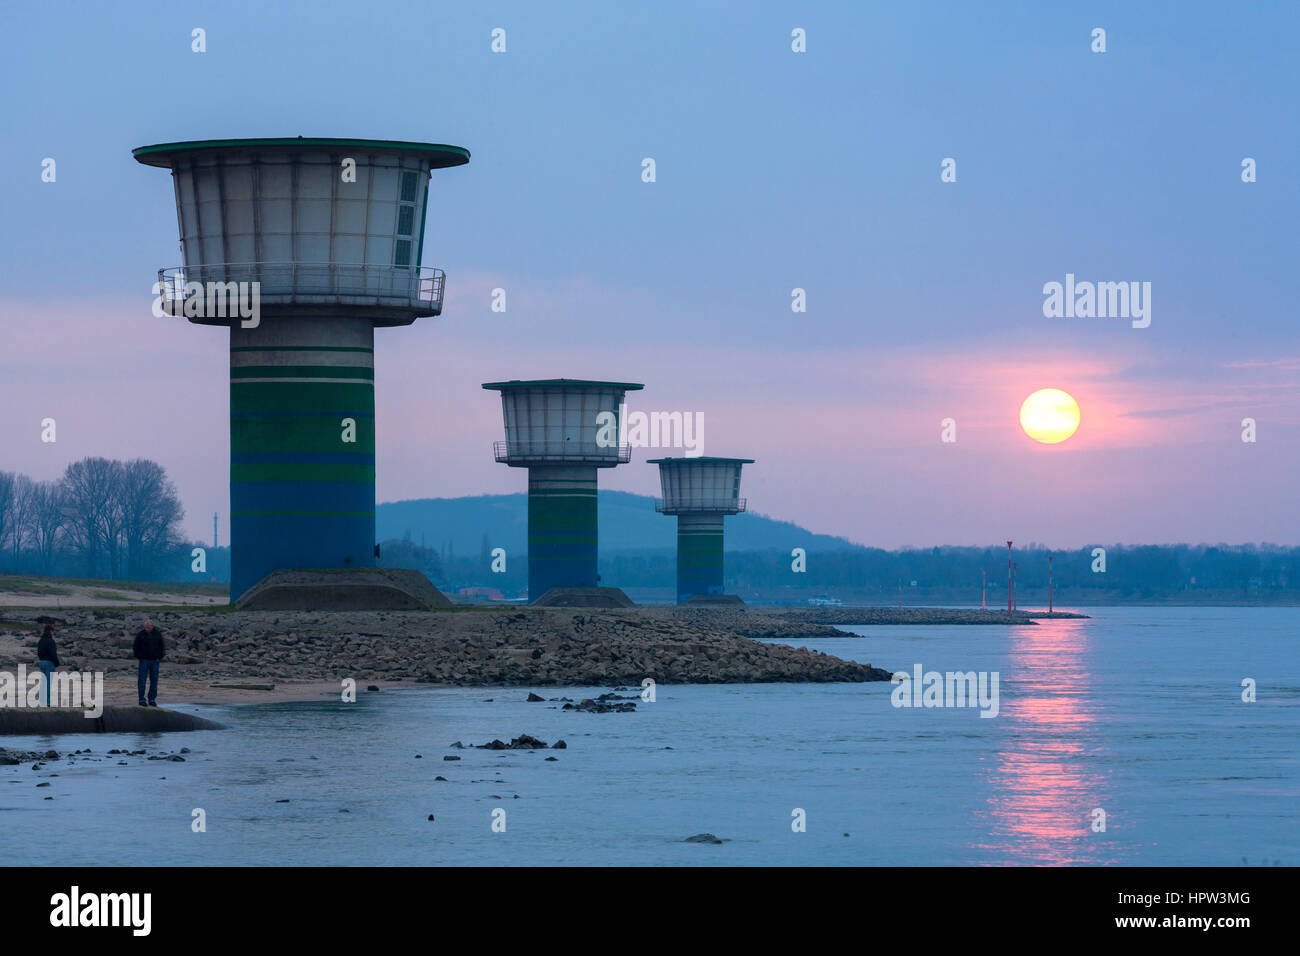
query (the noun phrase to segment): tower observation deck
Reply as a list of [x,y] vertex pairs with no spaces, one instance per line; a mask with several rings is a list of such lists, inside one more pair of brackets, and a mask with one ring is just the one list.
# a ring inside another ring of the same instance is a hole
[[181,245],[181,264],[159,269],[157,292],[164,311],[198,324],[229,327],[230,391],[231,601],[271,572],[286,569],[372,568],[375,564],[375,469],[374,330],[441,314],[445,277],[440,269],[422,266],[431,171],[468,164],[470,153],[461,147],[427,143],[298,137],[180,142],[140,147],[132,152],[139,163],[171,170]]
[[501,392],[506,439],[493,445],[496,461],[529,470],[528,526],[529,598],[534,601],[553,588],[593,588],[597,586],[597,469],[613,467],[630,460],[630,447],[618,443],[621,410],[626,392],[644,388],[642,384],[562,379],[484,383],[483,388]]
[[678,517],[677,550],[677,585],[678,603],[684,603],[690,599],[724,594],[724,516],[745,511],[746,499],[739,497],[742,466],[753,463],[753,459],[697,457],[654,459],[647,463],[659,465],[663,499],[656,499],[655,510]]

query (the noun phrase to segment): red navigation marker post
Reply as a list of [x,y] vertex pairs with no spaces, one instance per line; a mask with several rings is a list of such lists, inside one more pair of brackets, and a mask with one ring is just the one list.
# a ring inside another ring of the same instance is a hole
[[1049,552],[1049,614],[1053,612],[1053,583],[1052,556]]
[[983,611],[987,609],[986,601],[987,581],[987,572],[985,569],[982,573],[982,596],[981,607]]
[[1012,611],[1012,552],[1012,540],[1007,540],[1008,554],[1008,567],[1007,590],[1007,613],[1010,615]]

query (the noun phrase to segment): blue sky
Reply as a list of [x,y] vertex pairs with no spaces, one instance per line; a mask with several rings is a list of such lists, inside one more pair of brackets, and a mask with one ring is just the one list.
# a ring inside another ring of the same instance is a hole
[[[476,383],[514,377],[604,377],[647,382],[639,407],[704,411],[713,454],[755,456],[745,492],[756,509],[871,544],[981,543],[1013,536],[1064,545],[1096,541],[1300,540],[1292,493],[1300,470],[1296,269],[1298,5],[1292,3],[378,4],[245,3],[9,4],[0,13],[0,180],[3,349],[0,360],[0,467],[50,477],[81,454],[158,457],[176,477],[196,534],[224,510],[226,356],[220,332],[151,317],[149,288],[157,268],[180,263],[169,177],[130,159],[134,146],[187,139],[304,135],[440,141],[470,148],[471,164],[434,174],[423,260],[449,273],[444,317],[379,334],[380,499],[520,490],[520,481],[485,452],[500,430],[499,409]],[[1153,324],[1139,331],[1118,320],[1044,319],[1041,287],[1065,277],[1152,282]],[[1048,385],[1075,393],[1085,417],[1077,439],[1049,450],[1020,434],[1014,414],[1024,394]],[[654,469],[635,463],[606,476],[606,486],[653,493]],[[32,446],[47,405],[60,412],[59,448]],[[939,420],[958,420],[957,447],[938,447]],[[1257,446],[1238,440],[1243,415],[1260,420]],[[489,289],[507,288],[509,312],[490,312]],[[791,288],[807,289],[808,312],[790,312]],[[792,28],[807,30],[807,54],[790,52]],[[57,183],[40,182],[42,158],[57,159]],[[207,53],[190,52],[192,28],[207,30]],[[1258,182],[1241,183],[1240,161],[1257,160]],[[939,182],[943,158],[957,160],[957,182]],[[494,27],[506,29],[507,53],[489,51]],[[1093,28],[1107,30],[1107,53],[1090,51]],[[656,159],[657,183],[640,181],[645,156]]]

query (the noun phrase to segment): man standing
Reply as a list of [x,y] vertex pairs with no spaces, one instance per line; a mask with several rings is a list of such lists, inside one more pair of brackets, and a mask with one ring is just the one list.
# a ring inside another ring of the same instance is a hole
[[47,623],[38,642],[37,649],[38,663],[43,677],[45,706],[51,706],[51,692],[52,676],[59,663],[53,626]]
[[[134,643],[134,655],[138,660],[138,693],[140,706],[157,706],[156,698],[159,673],[159,663],[165,655],[165,647],[161,631],[156,628],[151,620],[146,619],[142,629],[137,633]],[[146,700],[146,676],[149,680],[148,695]]]

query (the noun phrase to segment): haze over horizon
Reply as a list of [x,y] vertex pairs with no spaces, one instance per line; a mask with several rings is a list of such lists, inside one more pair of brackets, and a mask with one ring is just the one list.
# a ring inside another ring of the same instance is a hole
[[[703,413],[706,454],[749,457],[741,489],[754,511],[873,547],[998,544],[1009,538],[1065,548],[1094,543],[1299,543],[1300,383],[1294,224],[1299,219],[1293,6],[1263,2],[1242,13],[1201,4],[1071,4],[997,12],[755,4],[742,16],[720,4],[642,11],[596,4],[561,20],[528,3],[440,11],[385,1],[318,15],[314,5],[232,3],[198,15],[159,3],[78,11],[71,20],[29,7],[1,11],[6,56],[0,58],[0,197],[9,227],[1,236],[0,468],[49,480],[80,457],[151,458],[166,466],[186,506],[185,533],[207,541],[213,511],[230,527],[227,333],[150,314],[156,270],[181,263],[170,175],[133,162],[131,148],[160,142],[258,136],[364,137],[454,143],[472,151],[470,164],[433,177],[423,263],[448,272],[443,317],[376,333],[377,500],[525,492],[525,473],[494,462],[489,444],[503,436],[499,401],[481,382],[560,377],[645,382],[628,408]],[[1151,282],[1151,326],[1110,318],[1045,318],[1043,286],[1072,274],[1082,280]],[[1037,444],[1019,429],[1018,407],[1032,390],[1065,389],[1081,407],[1079,432],[1057,446]],[[600,476],[601,488],[659,495],[654,447]],[[791,28],[807,30],[808,53],[790,52]],[[1090,52],[1089,32],[1107,29],[1107,53]],[[494,27],[508,30],[508,52],[489,51]],[[206,29],[207,53],[190,52],[191,28]],[[42,419],[58,421],[58,442],[40,442]],[[1258,182],[1241,182],[1242,157],[1258,162]],[[945,157],[957,159],[957,182],[939,181]],[[806,289],[807,312],[791,312],[791,289]],[[57,159],[57,182],[41,182],[43,158]],[[641,182],[642,158],[656,159],[657,181]],[[507,290],[507,312],[491,311],[492,289]],[[1246,417],[1257,421],[1257,442],[1240,440]],[[957,442],[939,440],[946,418],[955,419]],[[394,56],[399,41],[422,55]]]

